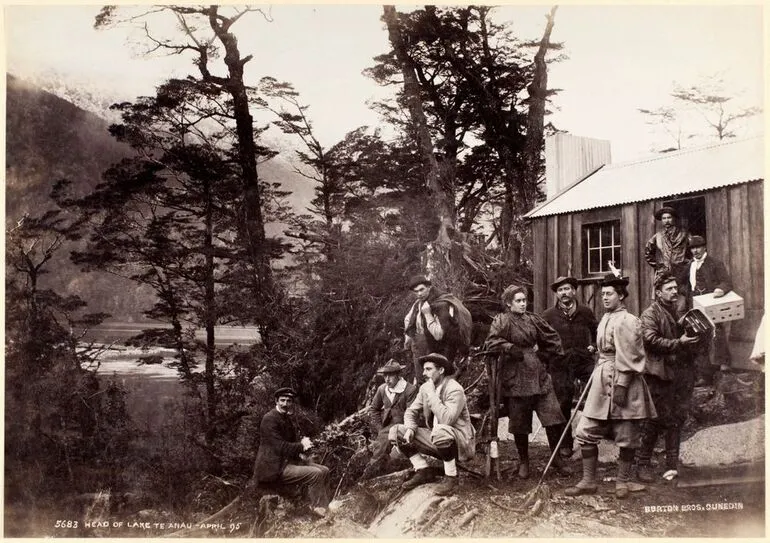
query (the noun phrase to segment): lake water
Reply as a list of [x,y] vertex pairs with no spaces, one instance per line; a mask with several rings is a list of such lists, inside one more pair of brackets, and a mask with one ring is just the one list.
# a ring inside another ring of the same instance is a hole
[[[172,326],[162,323],[136,323],[117,321],[113,322],[105,322],[88,330],[83,341],[94,341],[104,343],[123,342],[147,329],[170,329]],[[260,335],[257,327],[232,325],[233,326],[215,326],[215,343],[221,345],[237,344],[242,345],[252,345],[259,342]],[[196,339],[205,340],[206,334],[204,329],[197,329],[195,335]]]
[[[101,364],[96,374],[103,376],[114,374],[121,376],[143,377],[153,379],[178,379],[178,373],[176,369],[168,367],[168,363],[173,361],[176,350],[158,347],[147,350],[123,346],[128,339],[139,334],[142,330],[171,328],[170,326],[160,323],[105,322],[88,330],[83,339],[84,342],[93,342],[113,346],[100,354],[99,359]],[[259,342],[259,333],[257,327],[239,326],[217,326],[215,330],[215,343],[220,346],[231,345],[249,346]],[[138,364],[139,357],[158,355],[164,359],[162,364]],[[201,341],[205,341],[205,330],[199,328],[194,336]]]

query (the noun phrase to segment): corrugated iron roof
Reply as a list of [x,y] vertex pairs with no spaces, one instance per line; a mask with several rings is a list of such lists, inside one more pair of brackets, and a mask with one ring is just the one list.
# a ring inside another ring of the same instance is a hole
[[658,155],[645,159],[622,163],[605,165],[569,186],[549,200],[527,213],[524,217],[533,218],[637,202],[699,191],[764,179],[764,136],[750,138]]

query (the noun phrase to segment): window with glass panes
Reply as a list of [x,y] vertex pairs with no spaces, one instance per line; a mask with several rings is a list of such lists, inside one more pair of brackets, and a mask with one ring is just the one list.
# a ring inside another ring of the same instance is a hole
[[610,272],[609,261],[617,268],[621,268],[621,253],[620,220],[583,225],[584,275],[601,274]]

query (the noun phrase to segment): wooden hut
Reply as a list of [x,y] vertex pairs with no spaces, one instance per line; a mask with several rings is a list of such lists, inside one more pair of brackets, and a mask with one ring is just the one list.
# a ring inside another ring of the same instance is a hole
[[[659,226],[653,216],[655,210],[665,205],[675,208],[679,213],[682,225],[692,234],[705,236],[709,254],[725,263],[732,278],[735,292],[745,299],[745,319],[733,323],[731,337],[737,340],[752,341],[764,309],[764,219],[763,206],[764,140],[762,136],[652,156],[644,160],[594,166],[586,157],[592,155],[574,137],[567,135],[567,145],[547,147],[546,176],[550,166],[547,156],[556,157],[559,172],[574,170],[576,163],[585,173],[574,182],[561,189],[526,215],[531,221],[534,251],[534,311],[539,312],[556,301],[548,285],[559,275],[570,274],[580,280],[579,298],[600,316],[603,312],[597,290],[597,281],[609,271],[609,260],[630,278],[629,310],[637,315],[651,303],[653,270],[644,260],[644,246]],[[588,149],[596,147],[595,140],[586,140]]]

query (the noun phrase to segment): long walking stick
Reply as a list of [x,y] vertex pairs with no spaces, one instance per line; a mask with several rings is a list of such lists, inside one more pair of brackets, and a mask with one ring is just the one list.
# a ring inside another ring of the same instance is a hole
[[588,380],[580,397],[577,405],[565,427],[556,445],[553,450],[548,462],[541,476],[538,486],[541,484],[555,457],[559,450],[561,445],[577,414],[578,410],[589,390],[593,379],[593,372]]
[[548,462],[535,488],[526,494],[523,503],[524,507],[532,507],[529,514],[537,515],[543,508],[547,502],[550,495],[550,490],[543,486],[543,481],[549,468],[552,464],[555,457],[558,452],[566,434],[577,414],[578,409],[585,398],[593,380],[593,373],[588,380],[579,400],[577,405],[565,427],[556,446],[554,447]]
[[494,469],[497,478],[500,479],[497,427],[499,423],[499,407],[500,385],[499,372],[500,374],[500,357],[496,356],[490,360],[491,356],[486,358],[486,366],[488,373],[489,380],[488,385],[488,392],[490,404],[489,419],[489,439],[485,469],[485,476],[489,477]]

